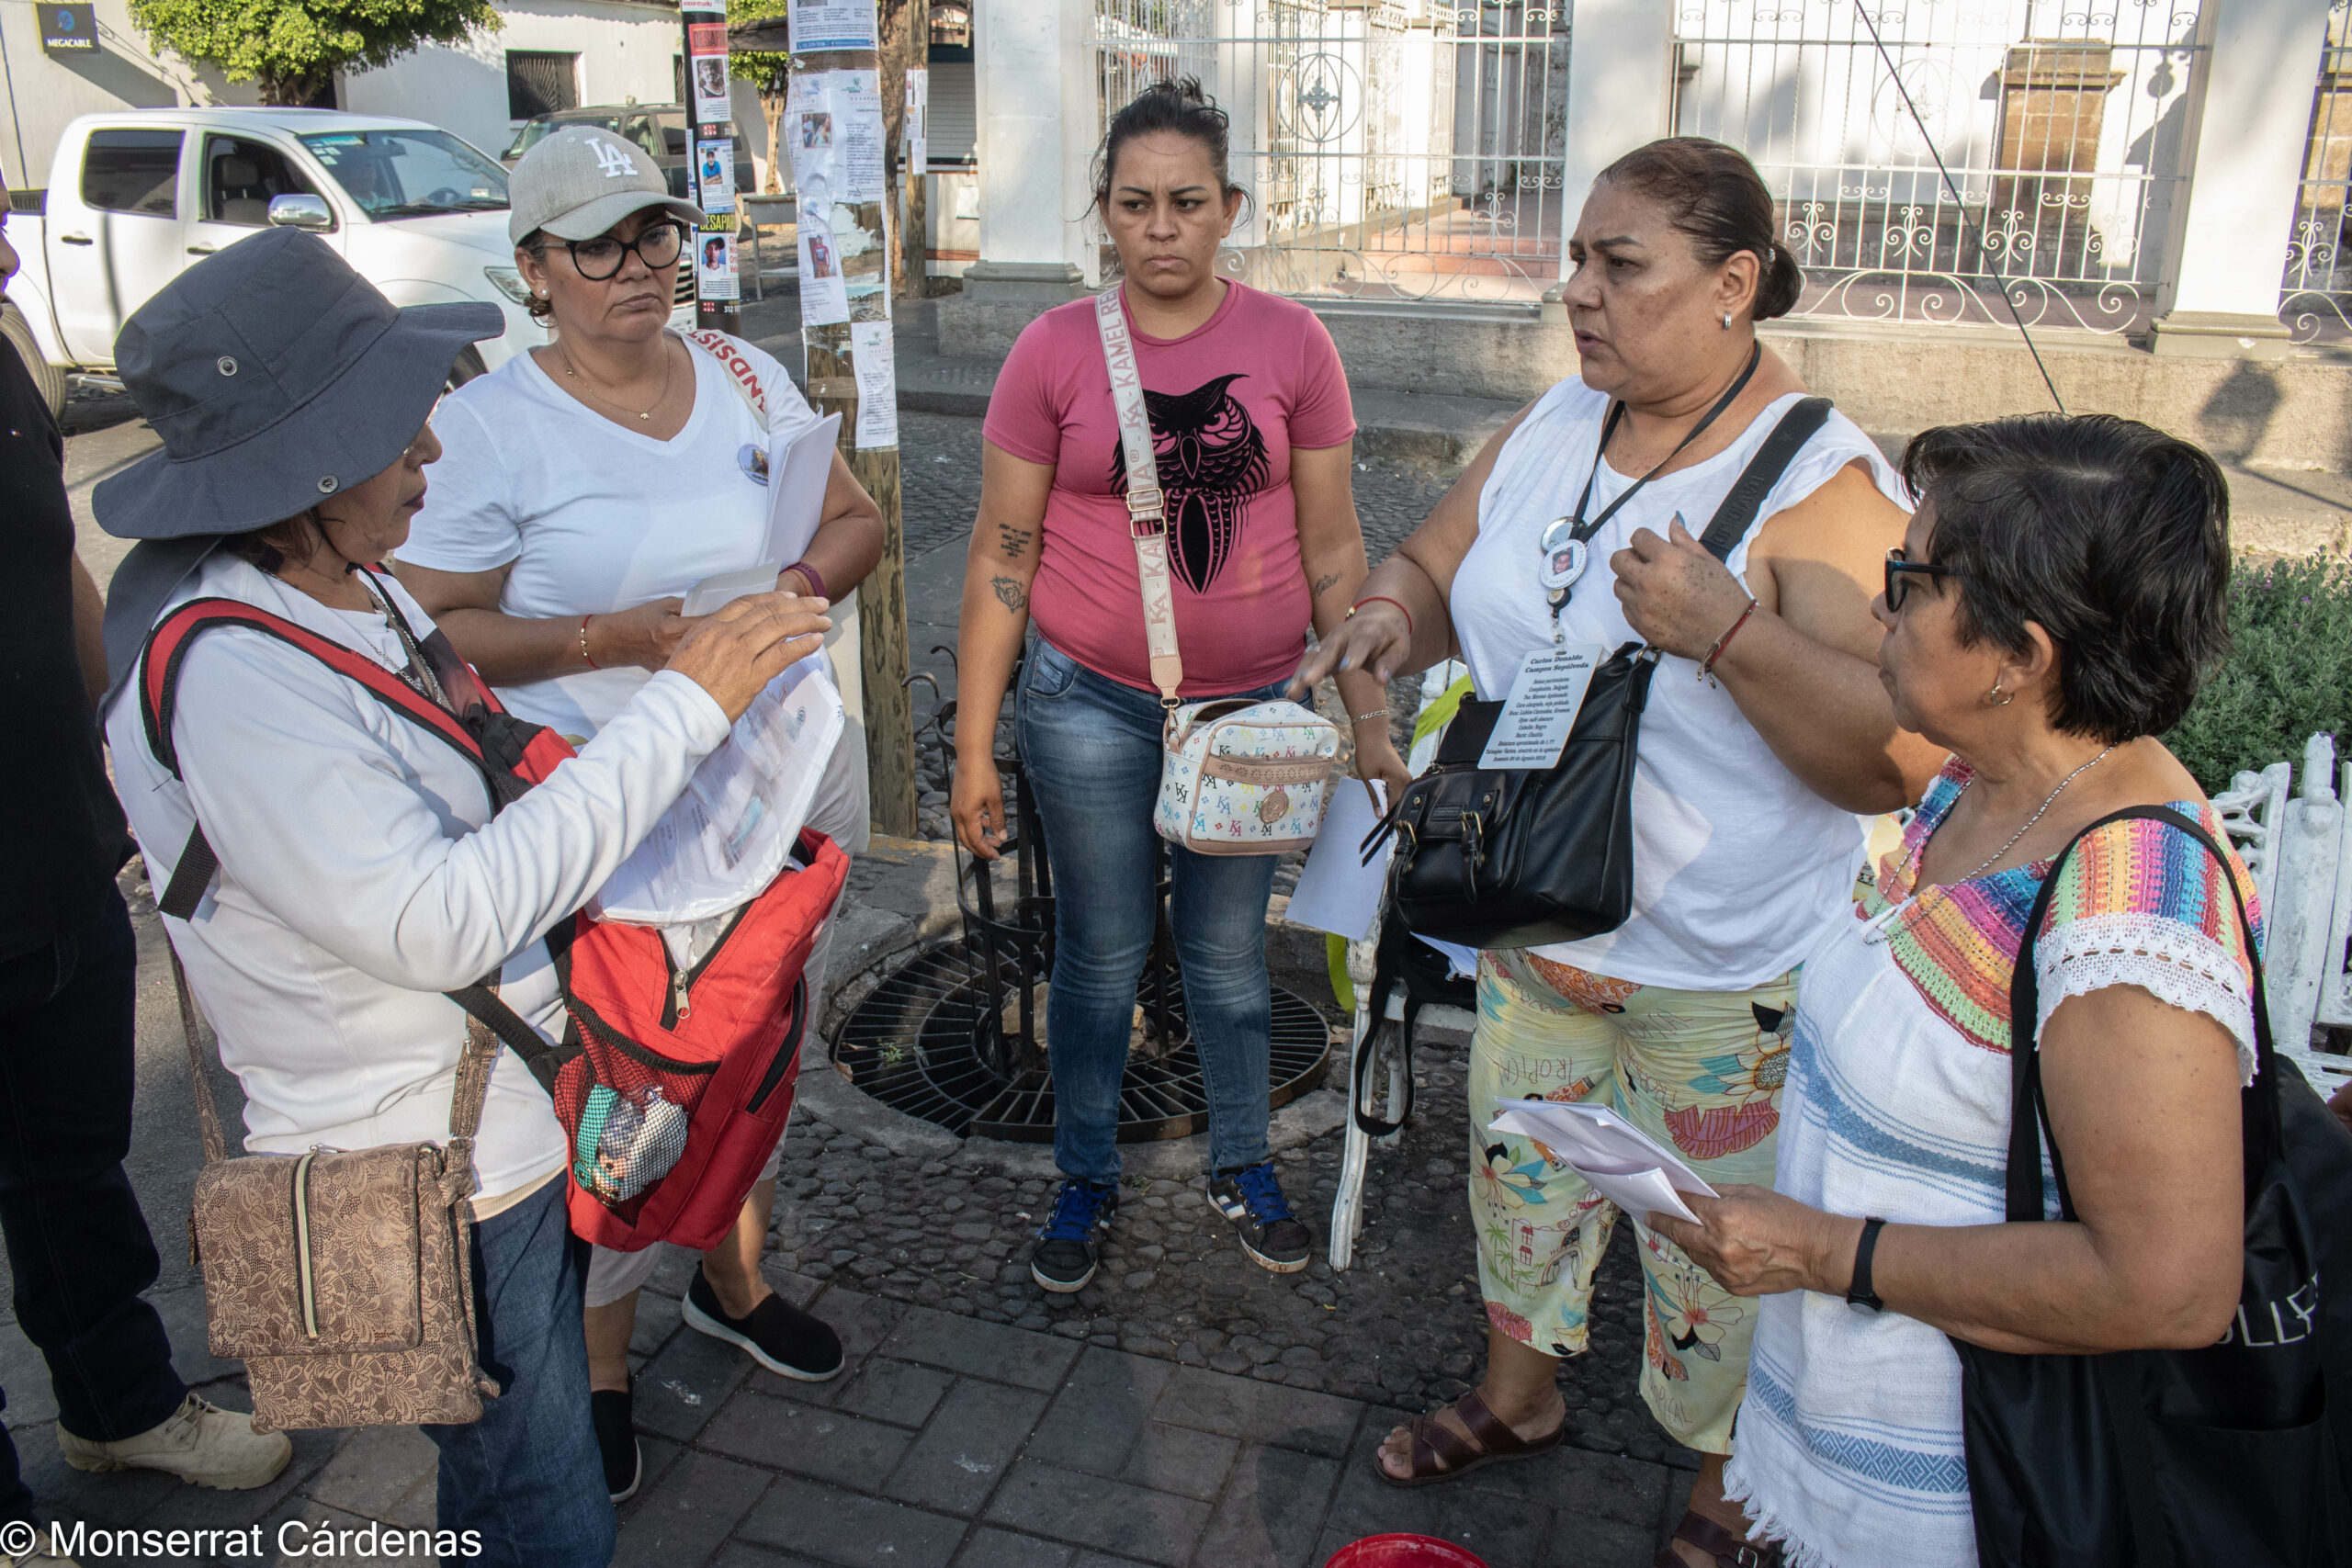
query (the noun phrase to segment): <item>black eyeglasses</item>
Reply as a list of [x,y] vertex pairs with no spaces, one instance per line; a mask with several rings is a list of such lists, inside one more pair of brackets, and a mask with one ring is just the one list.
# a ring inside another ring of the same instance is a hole
[[1883,593],[1890,614],[1899,612],[1909,592],[1911,577],[1954,578],[1959,575],[1954,569],[1941,565],[1906,560],[1903,547],[1897,547],[1887,550],[1884,566]]
[[688,234],[684,224],[674,221],[662,221],[648,226],[632,240],[623,241],[608,234],[565,243],[575,267],[583,277],[594,281],[609,279],[619,271],[627,254],[634,251],[649,269],[658,272],[676,265]]

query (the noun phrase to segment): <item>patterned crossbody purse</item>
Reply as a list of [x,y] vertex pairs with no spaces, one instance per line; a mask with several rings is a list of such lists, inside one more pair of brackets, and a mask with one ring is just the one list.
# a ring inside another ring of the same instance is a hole
[[1151,677],[1166,709],[1161,784],[1155,811],[1155,829],[1169,841],[1204,854],[1282,854],[1311,844],[1320,826],[1339,744],[1338,727],[1306,706],[1284,700],[1227,699],[1185,705],[1178,699],[1183,669],[1176,635],[1168,550],[1166,508],[1136,358],[1116,284],[1096,297],[1097,320],[1117,417],[1127,480],[1125,499],[1138,566]]

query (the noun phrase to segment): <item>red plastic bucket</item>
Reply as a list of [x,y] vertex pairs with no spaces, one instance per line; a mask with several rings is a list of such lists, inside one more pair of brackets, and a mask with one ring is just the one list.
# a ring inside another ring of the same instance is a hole
[[1361,1539],[1340,1549],[1328,1562],[1324,1568],[1488,1568],[1484,1561],[1466,1550],[1440,1539],[1412,1534],[1385,1534]]

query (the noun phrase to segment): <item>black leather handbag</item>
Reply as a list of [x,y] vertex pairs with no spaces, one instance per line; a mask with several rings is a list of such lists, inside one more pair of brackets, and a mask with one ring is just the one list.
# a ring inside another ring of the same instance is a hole
[[[2344,1367],[2352,1332],[2352,1266],[2342,1213],[2352,1200],[2352,1140],[2295,1068],[2276,1057],[2258,957],[2252,999],[2259,1064],[2241,1100],[2246,1201],[2240,1313],[2221,1342],[2200,1349],[2126,1351],[2096,1356],[2013,1354],[1952,1340],[1962,1369],[1963,1438],[1978,1558],[1988,1568],[2338,1568],[2352,1561],[2344,1436],[2352,1389]],[[2033,1223],[2045,1219],[2041,1149],[2045,1114],[2034,1038],[2038,1007],[2033,946],[2070,846],[2052,864],[2026,926],[2011,988],[2012,1119],[2007,1165],[2007,1219]],[[2164,807],[2126,808],[2086,829],[2132,817],[2160,820],[2192,836],[2219,860],[2222,852],[2199,824]],[[2063,1219],[2075,1217],[2055,1147],[2051,1155]],[[2252,942],[2242,895],[2236,915]]]
[[[1390,872],[1391,906],[1414,933],[1479,948],[1518,948],[1583,939],[1618,928],[1632,912],[1634,874],[1632,799],[1640,724],[1658,656],[1657,650],[1629,641],[1595,671],[1558,762],[1547,770],[1484,769],[1477,762],[1504,703],[1466,698],[1444,735],[1431,767],[1409,784],[1366,847],[1369,853],[1390,829],[1399,840]],[[1792,458],[1821,427],[1833,406],[1828,399],[1809,398],[1790,408],[1727,494],[1700,541],[1719,561],[1727,558]]]

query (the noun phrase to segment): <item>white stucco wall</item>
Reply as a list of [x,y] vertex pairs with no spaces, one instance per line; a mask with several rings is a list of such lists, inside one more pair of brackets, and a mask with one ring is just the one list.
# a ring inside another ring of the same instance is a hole
[[380,70],[344,79],[340,103],[347,111],[411,117],[447,128],[494,157],[504,151],[518,122],[509,118],[504,54],[510,50],[577,53],[581,105],[674,101],[676,56],[684,48],[678,12],[655,6],[600,0],[501,0],[503,28],[454,48],[429,46]]
[[214,71],[194,69],[172,54],[157,55],[130,19],[127,0],[95,0],[101,48],[85,56],[52,57],[42,52],[37,8],[29,4],[0,4],[0,51],[7,68],[0,79],[0,169],[13,190],[45,187],[52,156],[66,124],[81,115],[126,109],[257,102],[251,85],[231,85]]

